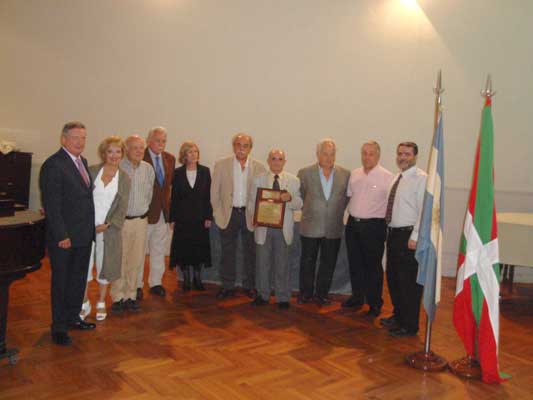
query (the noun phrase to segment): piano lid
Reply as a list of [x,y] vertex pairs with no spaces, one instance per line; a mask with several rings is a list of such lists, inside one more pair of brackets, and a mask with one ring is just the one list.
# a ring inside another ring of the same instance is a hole
[[40,260],[45,256],[45,221],[43,216],[37,212],[27,210],[16,212],[14,216],[0,218],[0,278],[2,277],[24,272],[30,272],[40,267]]

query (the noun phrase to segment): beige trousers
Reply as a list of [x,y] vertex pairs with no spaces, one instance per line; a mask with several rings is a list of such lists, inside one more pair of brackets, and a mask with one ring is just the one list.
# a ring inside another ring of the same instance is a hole
[[145,252],[145,243],[147,232],[147,218],[137,218],[135,219],[125,220],[122,230],[122,254],[121,277],[112,283],[111,290],[111,295],[113,302],[131,299],[136,300],[137,279],[139,268],[144,264]]
[[[169,226],[165,221],[163,213],[161,212],[159,220],[156,224],[148,224],[146,240],[146,251],[149,255],[150,264],[148,282],[150,288],[162,284],[162,278],[165,271],[165,255],[167,252],[169,238],[171,234]],[[143,259],[138,270],[137,283],[138,288],[143,288],[144,268],[144,259]]]

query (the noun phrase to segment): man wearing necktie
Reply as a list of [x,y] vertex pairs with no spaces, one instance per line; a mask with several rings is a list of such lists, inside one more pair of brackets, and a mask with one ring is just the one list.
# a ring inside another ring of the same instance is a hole
[[[169,215],[171,187],[176,161],[173,155],[165,151],[167,136],[166,128],[156,127],[149,131],[147,139],[147,148],[143,159],[154,167],[155,175],[152,200],[148,212],[148,228],[146,242],[146,246],[150,256],[150,263],[148,283],[152,294],[165,297],[166,292],[162,284],[162,279],[165,269],[165,257],[169,244],[170,231],[169,224]],[[137,300],[141,300],[143,296],[144,260],[143,264],[139,269],[139,274],[137,280]]]
[[387,261],[386,272],[389,291],[393,307],[393,316],[379,320],[382,326],[387,327],[391,336],[397,337],[412,336],[417,334],[419,327],[419,315],[420,303],[423,287],[416,282],[418,270],[418,264],[415,258],[415,252],[426,184],[427,174],[422,170],[416,167],[418,148],[414,142],[403,142],[398,145],[396,161],[400,171],[394,179],[389,192],[385,217],[385,221],[388,226],[387,233]]
[[39,182],[47,229],[47,247],[52,271],[51,288],[52,318],[51,332],[53,343],[60,345],[70,345],[72,340],[68,333],[69,329],[89,330],[95,328],[95,324],[82,321],[79,316],[83,299],[92,242],[95,236],[94,215],[94,206],[92,192],[92,183],[87,170],[87,161],[81,155],[84,149],[86,140],[86,130],[84,124],[76,121],[65,124],[61,136],[61,149],[46,160],[41,168]]
[[283,191],[280,196],[282,201],[286,203],[284,219],[282,228],[256,227],[254,233],[257,259],[256,268],[256,282],[257,296],[251,304],[257,306],[265,305],[269,303],[271,288],[270,274],[273,269],[275,295],[279,309],[284,310],[290,308],[291,289],[289,279],[289,248],[293,239],[294,221],[293,212],[300,209],[303,203],[299,192],[301,183],[297,177],[284,171],[283,168],[286,162],[285,151],[277,149],[272,149],[269,154],[267,161],[270,171],[255,178],[248,203],[248,209],[255,209],[255,203],[258,188],[270,188]]

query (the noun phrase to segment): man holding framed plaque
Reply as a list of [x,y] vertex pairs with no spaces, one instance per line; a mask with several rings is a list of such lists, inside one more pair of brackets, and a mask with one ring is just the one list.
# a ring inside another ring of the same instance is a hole
[[284,171],[283,168],[286,162],[285,151],[274,149],[269,152],[267,161],[270,171],[255,178],[247,207],[255,210],[254,216],[256,252],[257,256],[256,268],[256,286],[258,293],[252,304],[258,306],[268,304],[271,290],[270,273],[273,267],[275,296],[280,309],[288,309],[290,305],[291,290],[289,280],[288,250],[293,238],[294,221],[293,211],[301,209],[303,203],[299,192],[301,183],[297,177]]

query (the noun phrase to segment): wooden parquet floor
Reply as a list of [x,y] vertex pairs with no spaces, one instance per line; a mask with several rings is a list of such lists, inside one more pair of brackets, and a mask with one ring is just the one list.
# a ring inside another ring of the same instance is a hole
[[[46,261],[40,270],[13,284],[11,289],[8,330],[8,345],[21,349],[20,361],[12,367],[4,359],[0,364],[0,399],[143,399],[365,399],[533,399],[533,285],[516,286],[514,295],[502,303],[500,362],[503,371],[514,377],[503,385],[489,385],[476,381],[463,381],[449,372],[427,373],[412,369],[404,363],[405,355],[423,348],[423,328],[418,337],[399,339],[389,337],[376,321],[364,316],[364,310],[357,312],[340,309],[339,303],[320,309],[313,305],[297,306],[293,298],[291,310],[281,312],[273,305],[257,308],[249,306],[249,298],[242,295],[219,303],[215,298],[217,286],[208,284],[208,292],[178,293],[174,272],[166,272],[164,282],[168,292],[165,299],[150,296],[146,289],[141,313],[110,316],[91,332],[72,332],[74,346],[64,348],[51,344],[50,333],[49,267]],[[455,281],[444,278],[442,302],[433,331],[433,350],[451,361],[465,354],[452,325],[452,306]],[[97,288],[94,283],[89,292],[94,302]],[[392,310],[386,293],[385,315]]]

